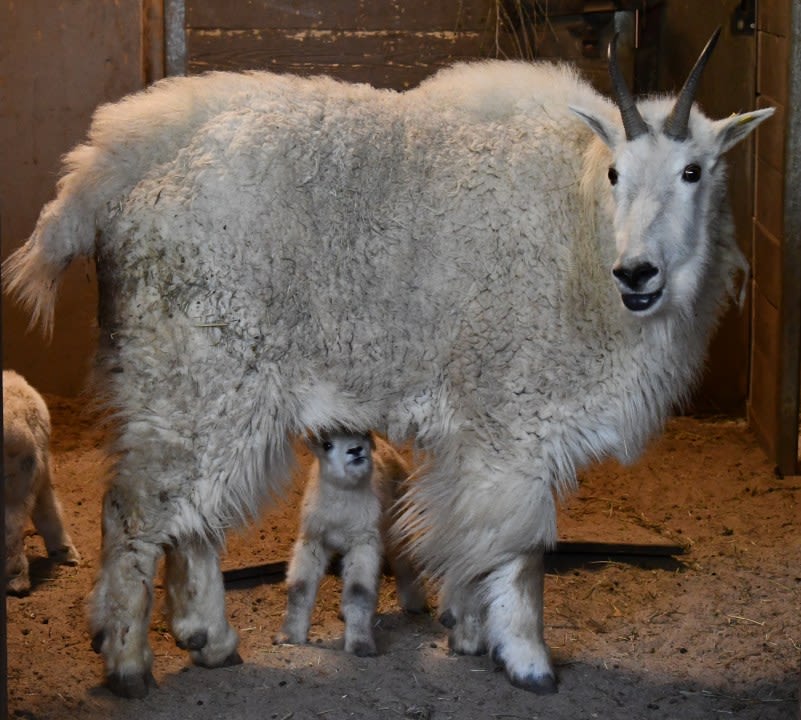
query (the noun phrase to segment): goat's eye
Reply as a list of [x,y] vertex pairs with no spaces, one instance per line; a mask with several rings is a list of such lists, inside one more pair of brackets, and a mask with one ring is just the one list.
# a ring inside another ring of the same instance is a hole
[[685,182],[694,183],[698,182],[700,180],[702,172],[701,167],[697,164],[692,163],[686,166],[683,171],[682,178]]
[[610,184],[614,186],[618,180],[618,173],[615,167],[609,167],[608,172],[608,177]]
[[333,443],[329,441],[324,441],[322,444],[322,448],[325,452],[329,452],[333,447]]

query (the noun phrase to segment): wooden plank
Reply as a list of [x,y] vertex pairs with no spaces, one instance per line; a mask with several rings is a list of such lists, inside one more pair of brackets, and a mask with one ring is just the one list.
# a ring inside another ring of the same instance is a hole
[[757,434],[769,457],[775,458],[778,446],[778,400],[777,381],[779,369],[778,347],[779,348],[780,317],[778,309],[771,305],[757,288],[753,294],[754,317],[751,362],[751,389],[748,406],[749,422]]
[[143,0],[142,12],[143,16],[143,73],[145,86],[151,84],[163,78],[166,72],[165,63],[165,35],[164,0]]
[[768,232],[759,222],[754,221],[754,248],[753,277],[758,289],[767,301],[775,308],[779,308],[781,300],[782,272],[782,250],[780,240]]
[[766,96],[779,103],[787,105],[789,60],[789,42],[787,38],[764,32],[757,32],[757,93]]
[[755,217],[767,231],[779,239],[784,237],[783,225],[784,213],[784,177],[782,173],[764,161],[757,159],[756,164],[756,170]]
[[439,30],[448,31],[479,31],[487,28],[493,13],[494,0],[391,0],[387,2],[372,0],[296,0],[290,3],[273,0],[250,0],[246,2],[226,0],[186,0],[187,27],[192,29],[255,30],[273,29],[384,30],[425,31]]
[[[94,109],[101,103],[114,101],[143,87],[142,26],[142,3],[136,2],[28,0],[0,5],[0,74],[2,85],[0,105],[0,191],[3,235],[2,252],[4,258],[28,237],[44,204],[53,198],[63,154],[84,138]],[[53,339],[49,342],[38,332],[28,332],[29,314],[10,302],[3,303],[4,342],[2,367],[19,369],[39,391],[73,396],[85,387],[87,369],[94,351],[97,302],[93,264],[83,261],[74,263],[65,276],[57,300]]]
[[772,118],[762,124],[757,128],[755,136],[756,152],[757,158],[783,173],[785,166],[785,154],[784,150],[786,126],[786,111],[785,106],[761,95],[757,100],[757,108],[773,107],[775,112]]
[[791,0],[760,0],[757,4],[757,29],[771,33],[775,35],[779,35],[787,37],[790,33],[791,17]]
[[[574,568],[588,563],[615,562],[636,565],[648,565],[659,564],[659,560],[668,561],[677,555],[683,555],[686,551],[683,546],[670,543],[646,543],[648,544],[559,540],[555,548],[546,552],[546,569],[550,572],[563,566],[568,560]],[[239,589],[250,588],[265,584],[276,584],[285,581],[288,565],[288,561],[277,561],[260,564],[227,569],[222,572],[224,585],[228,589]],[[329,575],[341,575],[341,559],[335,556],[326,571]],[[680,563],[674,559],[670,565],[673,570],[680,569]],[[391,570],[387,565],[384,569],[384,574],[391,575]]]
[[481,56],[487,52],[489,40],[484,33],[417,33],[388,31],[370,32],[309,31],[290,33],[278,30],[221,32],[188,31],[189,72],[193,74],[209,70],[237,70],[258,68],[279,72],[290,72],[304,75],[325,73],[348,81],[369,82],[378,87],[402,89],[415,85],[439,67],[457,58]]
[[784,229],[782,265],[782,311],[779,401],[780,418],[777,456],[778,470],[785,475],[797,474],[799,470],[798,451],[799,412],[801,389],[801,195],[801,101],[801,3],[794,1],[792,9],[792,29],[785,64],[788,69],[787,100],[786,107],[790,110],[786,125],[785,147],[787,159],[784,180],[784,206],[783,225]]

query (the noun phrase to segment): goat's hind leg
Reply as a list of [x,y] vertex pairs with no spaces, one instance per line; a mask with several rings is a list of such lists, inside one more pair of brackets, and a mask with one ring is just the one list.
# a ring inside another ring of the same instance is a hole
[[484,609],[481,602],[478,585],[475,581],[467,583],[454,583],[446,578],[440,595],[440,603],[441,613],[438,620],[449,630],[448,643],[451,651],[463,655],[486,655],[487,649],[484,625]]
[[102,563],[90,600],[90,626],[93,650],[103,655],[108,686],[114,693],[123,697],[141,698],[146,696],[150,687],[156,686],[152,673],[153,654],[148,642],[148,633],[153,601],[153,581],[158,561],[162,553],[160,545],[147,541],[132,529],[134,515],[123,490],[112,486],[105,494],[103,512],[103,540]]
[[486,601],[486,632],[493,660],[503,667],[511,683],[516,686],[540,694],[556,693],[557,685],[550,657],[550,652],[544,640],[543,605],[544,579],[544,550],[534,552],[522,554],[505,563],[489,574],[483,582]]
[[203,538],[182,538],[166,552],[165,576],[167,595],[167,611],[172,632],[178,646],[188,651],[195,664],[210,668],[234,665],[243,662],[237,651],[238,637],[226,618],[223,578],[219,565],[218,553],[215,547]]

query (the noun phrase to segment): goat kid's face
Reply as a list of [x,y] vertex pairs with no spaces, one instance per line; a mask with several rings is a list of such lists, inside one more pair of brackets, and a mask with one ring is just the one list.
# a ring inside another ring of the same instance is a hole
[[[725,196],[725,164],[720,158],[775,111],[770,108],[737,115],[718,121],[711,121],[693,106],[693,96],[702,71],[717,40],[719,29],[706,46],[677,100],[649,100],[637,106],[626,88],[615,59],[616,39],[610,47],[610,72],[622,123],[607,116],[572,107],[572,111],[591,128],[612,153],[606,173],[610,186],[616,257],[611,272],[626,309],[641,317],[667,309],[690,314],[707,271],[716,271],[713,265],[726,259],[715,255],[721,248],[718,224]],[[723,243],[734,241],[723,236]]]
[[371,477],[373,465],[372,460],[373,439],[369,433],[354,433],[332,432],[309,440],[309,446],[319,462],[320,477],[340,487],[356,487]]

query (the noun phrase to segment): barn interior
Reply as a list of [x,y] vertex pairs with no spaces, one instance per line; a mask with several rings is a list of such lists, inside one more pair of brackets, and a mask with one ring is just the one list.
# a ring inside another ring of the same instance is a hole
[[559,546],[548,555],[545,624],[560,676],[560,694],[543,699],[509,686],[488,659],[452,655],[436,613],[406,617],[385,578],[377,615],[378,658],[355,658],[342,653],[342,624],[338,616],[340,582],[334,572],[323,582],[309,645],[289,648],[271,643],[286,602],[282,573],[294,539],[308,455],[301,447],[292,492],[253,526],[231,534],[223,560],[230,618],[242,637],[244,665],[211,671],[192,667],[165,629],[158,597],[151,630],[160,688],[141,701],[120,700],[102,686],[102,664],[90,647],[84,607],[100,559],[100,508],[107,470],[105,425],[86,397],[85,384],[96,346],[97,284],[91,263],[74,263],[60,292],[52,340],[28,329],[28,316],[5,297],[2,302],[3,368],[19,371],[44,397],[52,413],[54,482],[82,562],[76,567],[53,564],[32,529],[26,539],[33,586],[26,597],[7,597],[4,610],[2,700],[6,716],[24,718],[228,717],[587,718],[789,718],[799,711],[801,640],[801,526],[798,437],[801,388],[801,112],[801,7],[791,0],[591,0],[411,0],[407,3],[328,0],[226,2],[222,0],[30,0],[0,6],[0,148],[0,237],[3,260],[29,237],[42,207],[54,196],[62,155],[84,138],[94,109],[172,75],[258,68],[309,75],[321,73],[403,91],[455,60],[497,57],[573,62],[600,91],[610,92],[605,49],[614,33],[620,33],[622,66],[635,93],[676,92],[713,28],[723,26],[722,37],[696,100],[712,118],[771,105],[777,114],[728,154],[729,184],[738,242],[752,267],[743,306],[729,308],[714,338],[701,384],[638,463],[625,468],[611,461],[583,470],[581,490],[559,509]]

